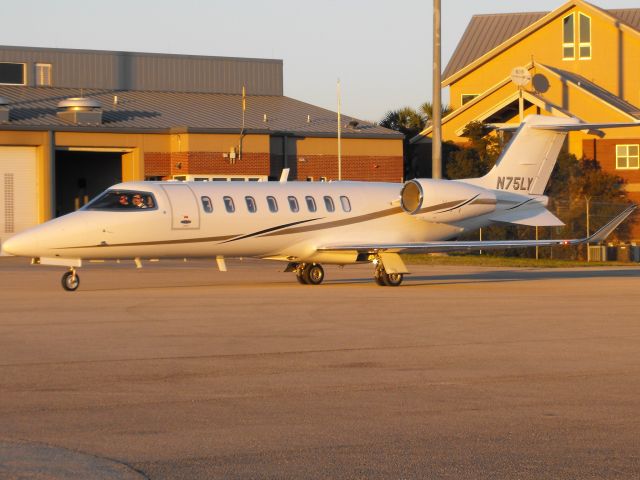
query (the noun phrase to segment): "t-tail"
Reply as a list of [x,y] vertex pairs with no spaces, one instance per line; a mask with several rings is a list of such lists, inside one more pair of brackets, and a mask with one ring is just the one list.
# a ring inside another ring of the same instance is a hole
[[601,136],[605,135],[598,129],[636,126],[640,123],[608,123],[590,124],[584,123],[575,118],[565,118],[549,116],[533,115],[527,117],[519,127],[490,172],[483,177],[475,179],[469,179],[464,181],[486,188],[527,195],[543,195],[563,144],[568,132],[581,130]]

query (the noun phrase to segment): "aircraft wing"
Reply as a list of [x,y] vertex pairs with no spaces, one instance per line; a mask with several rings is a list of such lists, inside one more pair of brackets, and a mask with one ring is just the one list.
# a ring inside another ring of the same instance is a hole
[[319,248],[318,251],[356,251],[360,253],[377,253],[381,252],[396,253],[429,253],[463,251],[501,249],[549,246],[566,246],[587,243],[600,243],[609,235],[638,207],[634,204],[628,207],[589,237],[580,239],[520,240],[480,241],[444,241],[422,242],[399,244],[370,244],[330,245]]

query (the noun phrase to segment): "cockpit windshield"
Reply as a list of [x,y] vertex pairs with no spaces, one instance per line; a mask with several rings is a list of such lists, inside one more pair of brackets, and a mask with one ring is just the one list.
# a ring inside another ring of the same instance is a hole
[[157,208],[155,199],[152,193],[147,192],[123,190],[108,190],[88,204],[84,209],[93,210],[148,210]]

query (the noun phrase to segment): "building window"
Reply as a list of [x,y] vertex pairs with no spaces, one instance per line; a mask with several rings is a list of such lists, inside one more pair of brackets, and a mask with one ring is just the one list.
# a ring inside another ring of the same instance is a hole
[[201,200],[203,208],[206,213],[212,213],[213,211],[213,206],[210,197],[206,196],[201,196]]
[[636,144],[637,145],[616,145],[616,169],[640,169],[640,145]]
[[563,60],[575,60],[575,16],[573,12],[567,16],[563,18]]
[[36,68],[35,80],[36,86],[51,86],[51,71],[52,65],[50,64],[36,63],[35,70]]
[[229,213],[233,213],[235,210],[235,205],[233,199],[229,196],[224,196],[223,199],[225,206],[226,211]]
[[26,85],[26,64],[22,63],[16,63],[0,62],[0,84],[11,85]]
[[476,94],[462,94],[461,97],[461,105],[463,105],[471,101],[480,95]]
[[579,59],[584,60],[591,59],[591,19],[586,15],[582,13],[579,13]]
[[273,213],[276,213],[278,210],[278,206],[276,198],[272,196],[268,196],[267,198],[267,202],[269,210]]

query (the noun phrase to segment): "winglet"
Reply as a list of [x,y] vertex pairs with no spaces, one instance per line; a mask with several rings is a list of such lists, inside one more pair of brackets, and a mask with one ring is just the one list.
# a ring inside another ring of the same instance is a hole
[[605,240],[637,207],[637,204],[632,204],[598,230],[592,235],[585,240],[589,243],[599,243]]

